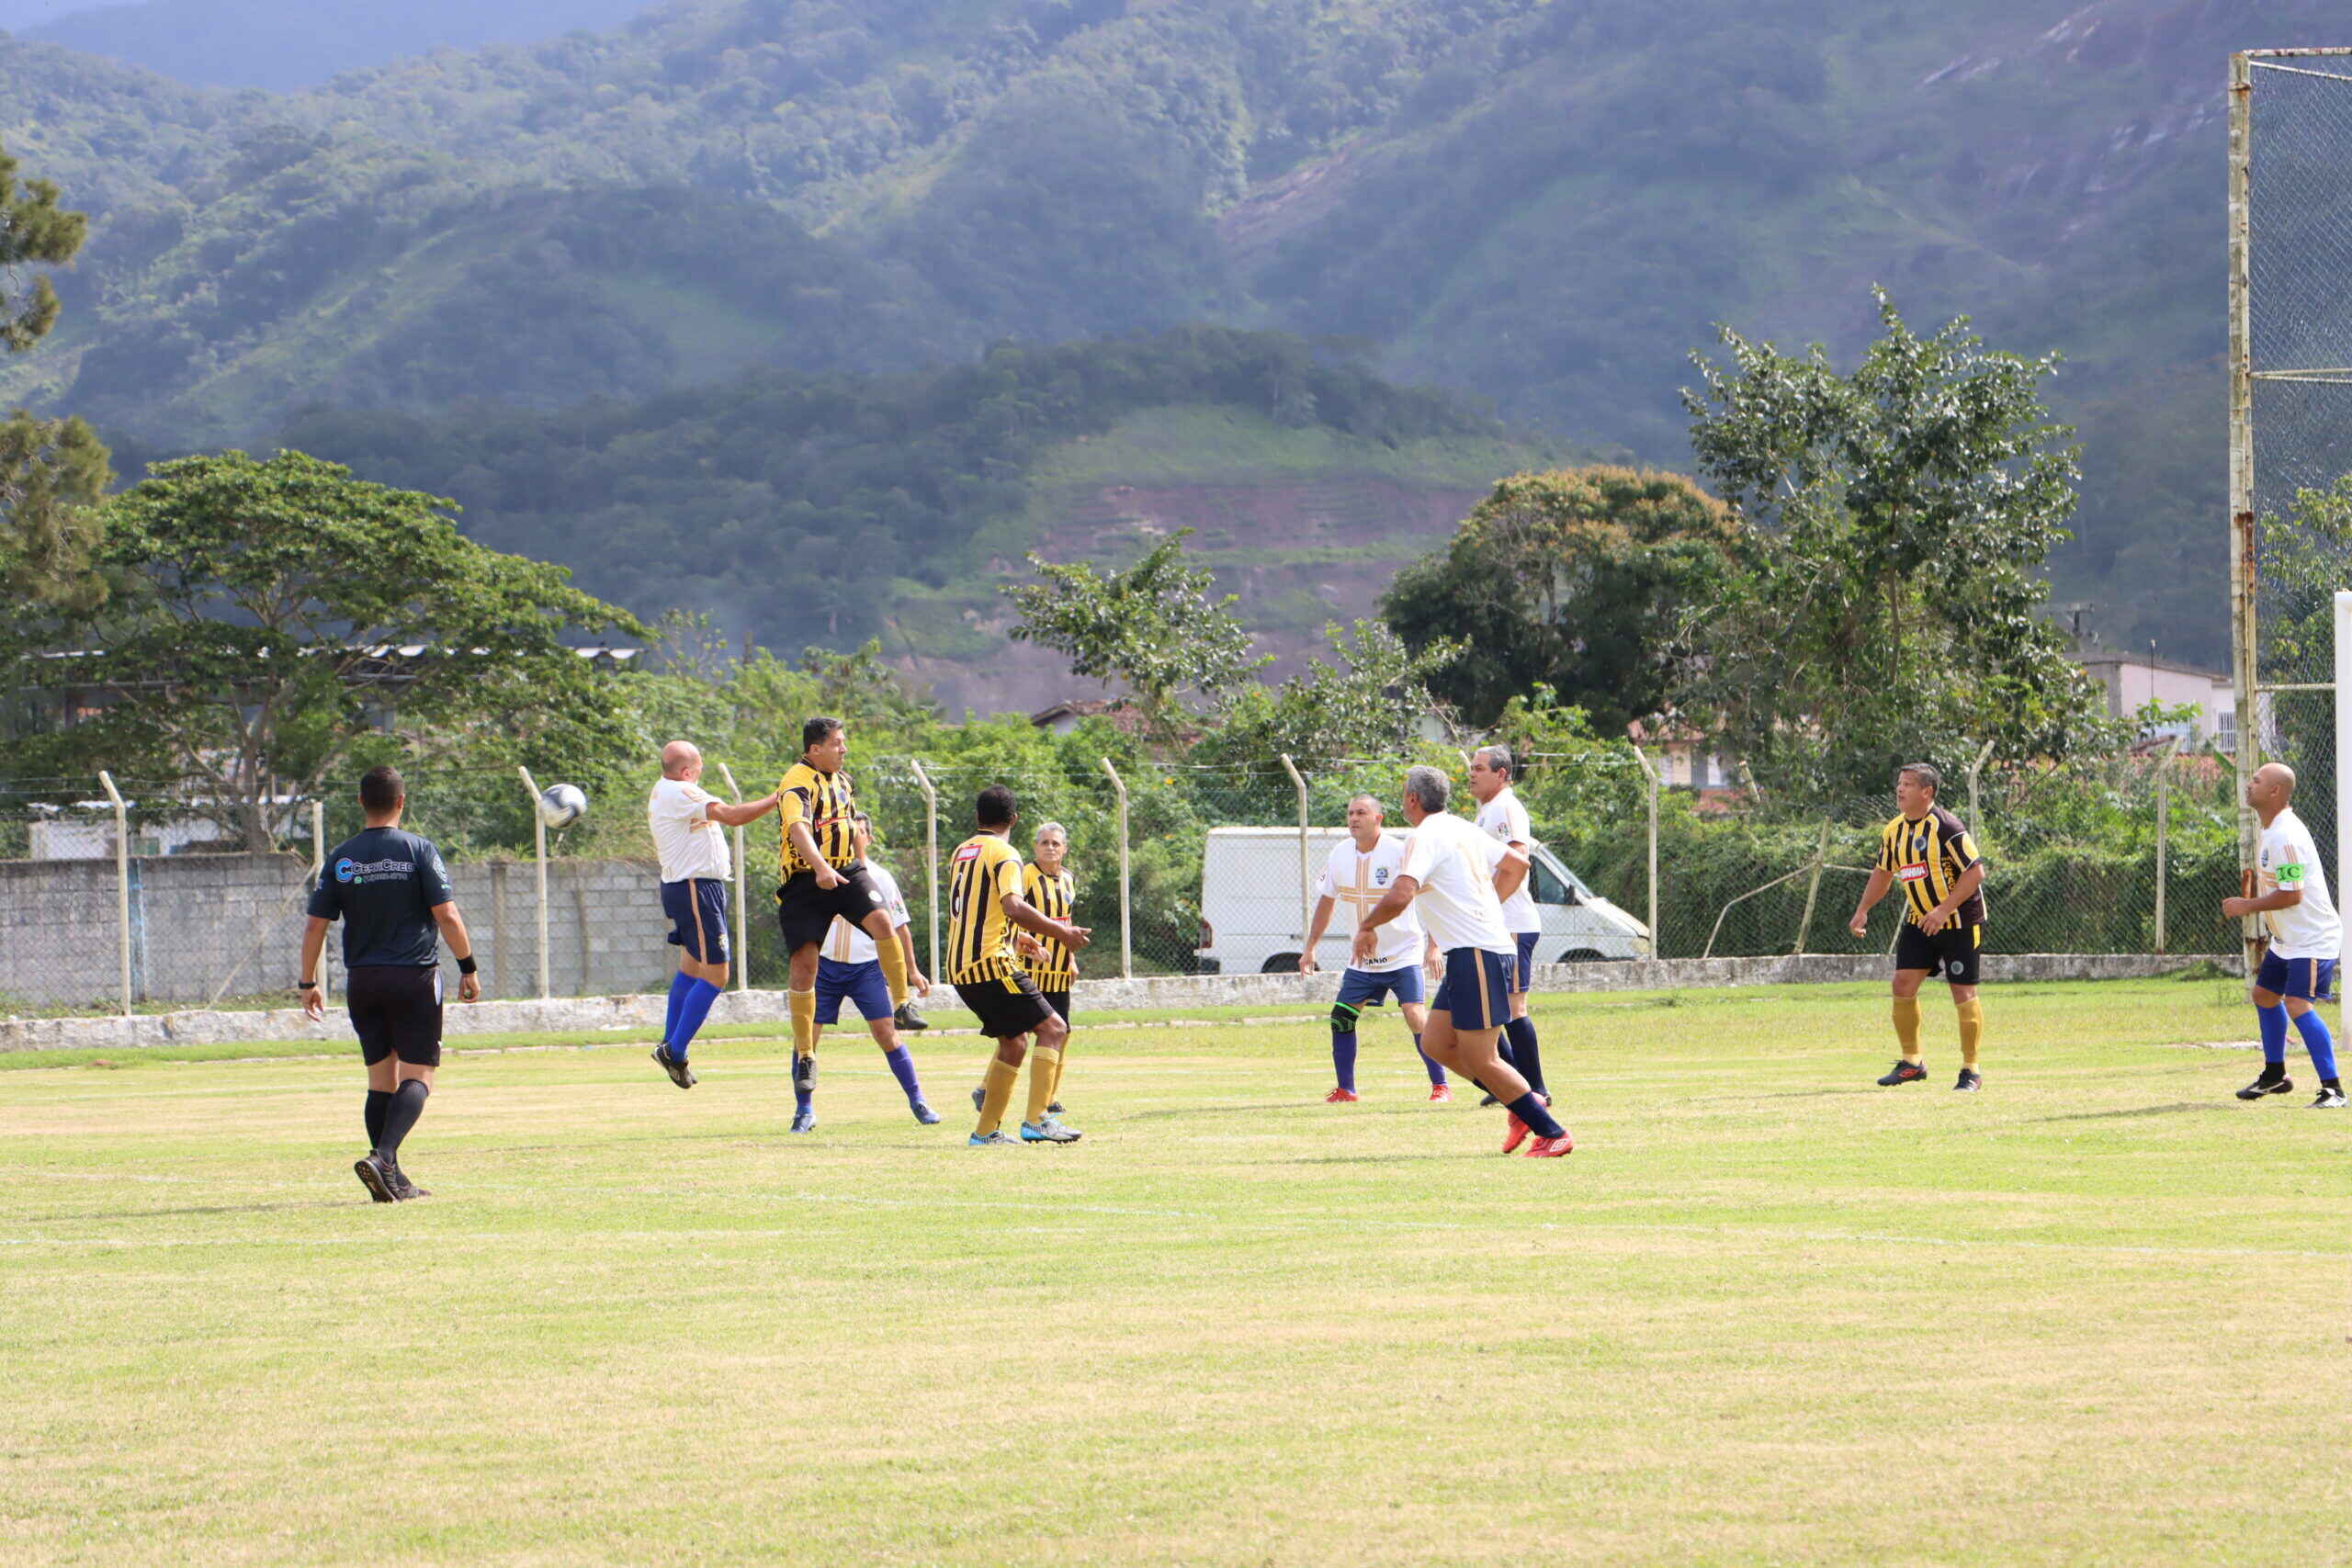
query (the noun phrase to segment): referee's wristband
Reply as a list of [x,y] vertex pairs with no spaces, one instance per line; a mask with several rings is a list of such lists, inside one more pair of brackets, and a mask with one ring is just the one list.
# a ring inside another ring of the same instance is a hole
[[476,974],[478,967],[477,961],[471,954],[457,958],[457,965],[461,975],[469,976]]

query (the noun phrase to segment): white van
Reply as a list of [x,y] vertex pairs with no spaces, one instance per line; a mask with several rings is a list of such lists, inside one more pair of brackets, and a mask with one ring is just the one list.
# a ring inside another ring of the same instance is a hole
[[[1313,886],[1334,846],[1349,836],[1344,828],[1310,828],[1306,833],[1306,899],[1301,898],[1301,833],[1296,828],[1225,827],[1209,830],[1204,853],[1199,973],[1295,972],[1314,901]],[[1650,934],[1643,922],[1594,893],[1541,843],[1531,846],[1530,886],[1544,921],[1535,958],[1541,964],[1637,959],[1650,953]],[[1336,907],[1317,956],[1322,968],[1335,973],[1346,965],[1354,931],[1355,912],[1343,901]]]

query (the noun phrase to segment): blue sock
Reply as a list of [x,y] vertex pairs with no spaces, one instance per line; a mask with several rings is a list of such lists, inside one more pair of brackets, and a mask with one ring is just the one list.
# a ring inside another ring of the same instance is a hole
[[674,974],[668,994],[662,1042],[668,1043],[677,1037],[680,1019],[684,999],[695,982],[695,977],[681,970]]
[[1413,1036],[1416,1050],[1420,1058],[1432,1086],[1442,1087],[1447,1084],[1445,1068],[1421,1050],[1420,1037],[1418,1033]]
[[679,1014],[670,1044],[673,1055],[682,1059],[685,1057],[694,1036],[705,1021],[712,1005],[721,994],[720,989],[707,981],[697,978],[692,981],[685,998],[679,1007]]
[[1509,1030],[1505,1028],[1497,1037],[1497,1051],[1499,1060],[1518,1070],[1519,1065],[1515,1055]]
[[1549,1093],[1543,1074],[1536,1032],[1531,1018],[1510,1020],[1505,1032],[1511,1047],[1510,1059],[1533,1089],[1540,1093]]
[[1356,1091],[1355,1065],[1358,1048],[1358,1040],[1355,1031],[1333,1031],[1332,1037],[1332,1055],[1338,1087],[1351,1092]]
[[2293,1020],[2309,1053],[2318,1077],[2324,1082],[2335,1080],[2337,1076],[2331,1034],[2318,1009],[2313,1007]]
[[911,1105],[922,1100],[922,1092],[914,1066],[905,1047],[899,1044],[886,1053],[885,1060]]
[[2267,1007],[2256,1007],[2258,1024],[2266,1067],[2283,1073],[2288,1017],[2282,1003]]
[[1532,1090],[1508,1104],[1508,1109],[1516,1115],[1537,1135],[1543,1137],[1559,1137],[1566,1131],[1545,1107],[1542,1100]]

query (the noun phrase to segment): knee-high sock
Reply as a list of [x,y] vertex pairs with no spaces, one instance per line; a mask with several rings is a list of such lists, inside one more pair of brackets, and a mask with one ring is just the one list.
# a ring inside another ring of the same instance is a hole
[[1903,1060],[1916,1064],[1920,1061],[1919,1034],[1921,1012],[1917,997],[1899,997],[1893,999],[1892,1014]]
[[364,1111],[364,1120],[369,1147],[372,1151],[382,1144],[388,1111],[393,1097],[392,1091],[379,1091],[372,1089],[367,1091]]
[[1064,1044],[1057,1054],[1054,1062],[1049,1087],[1047,1105],[1059,1102],[1059,1087],[1068,1060],[1068,1041],[1066,1037]]
[[1513,1063],[1533,1089],[1540,1093],[1549,1094],[1543,1074],[1536,1032],[1531,1017],[1510,1020],[1506,1025],[1506,1033],[1511,1043]]
[[2264,1056],[2266,1073],[2277,1076],[2283,1075],[2288,1017],[2282,1002],[2267,1007],[2256,1006],[2258,1028]]
[[721,994],[720,988],[699,977],[692,980],[684,1000],[678,1010],[678,1016],[669,1038],[669,1043],[673,1055],[684,1059],[687,1055],[693,1039],[706,1020],[712,1006]]
[[[1336,1084],[1339,1089],[1351,1092],[1355,1091],[1355,1066],[1358,1051],[1358,1034],[1353,1025],[1359,1010],[1344,1003],[1335,1005],[1331,1016],[1332,1026],[1331,1047]],[[1347,1027],[1341,1027],[1343,1018]]]
[[1019,1073],[1019,1067],[993,1055],[987,1067],[980,1114],[975,1132],[983,1136],[1001,1130],[1004,1114],[1010,1104]]
[[813,1055],[817,1043],[816,998],[813,988],[807,990],[788,990],[787,998],[795,1055],[797,1058]]
[[1443,1086],[1448,1082],[1444,1066],[1421,1050],[1420,1037],[1417,1032],[1413,1037],[1414,1046],[1428,1073],[1430,1082],[1434,1086]]
[[1046,1114],[1046,1106],[1052,1102],[1054,1082],[1061,1057],[1059,1048],[1038,1046],[1032,1048],[1029,1056],[1029,1087],[1026,1122],[1032,1124],[1042,1123]]
[[1531,1089],[1526,1094],[1508,1103],[1508,1109],[1521,1121],[1537,1135],[1543,1137],[1558,1137],[1566,1131],[1548,1110],[1542,1097]]
[[392,1094],[386,1112],[384,1132],[374,1151],[386,1164],[396,1163],[398,1150],[421,1116],[430,1092],[429,1086],[420,1078],[402,1081]]
[[1983,1021],[1982,1004],[1980,998],[1972,998],[1956,1006],[1956,1013],[1962,1065],[1971,1068],[1977,1066]]
[[1496,1043],[1497,1055],[1501,1062],[1518,1071],[1519,1066],[1508,1028],[1498,1033]]
[[682,1010],[685,999],[696,978],[681,970],[675,973],[669,987],[662,1040],[664,1043],[671,1043],[676,1039]]
[[894,1010],[907,1004],[910,993],[905,953],[899,942],[895,929],[886,940],[876,940],[876,953]]
[[2293,1021],[2310,1055],[2316,1075],[2324,1081],[2335,1081],[2337,1075],[2331,1033],[2318,1009],[2314,1007],[2295,1017]]
[[893,1047],[885,1054],[885,1060],[910,1104],[922,1100],[922,1092],[915,1067],[904,1045],[900,1044]]

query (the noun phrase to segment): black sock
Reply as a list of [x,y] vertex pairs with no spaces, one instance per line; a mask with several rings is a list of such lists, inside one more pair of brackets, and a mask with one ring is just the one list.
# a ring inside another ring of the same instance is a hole
[[2340,1082],[2338,1078],[2332,1077],[2322,1080],[2323,1087],[2329,1089],[2340,1089]]
[[1553,1116],[1534,1091],[1531,1090],[1517,1100],[1509,1102],[1508,1109],[1522,1122],[1538,1136],[1548,1138],[1562,1136],[1566,1130]]
[[388,1111],[393,1097],[392,1092],[371,1089],[367,1091],[364,1113],[364,1119],[370,1150],[381,1145]]
[[2285,1080],[2287,1074],[2284,1062],[2274,1064],[2266,1062],[2258,1077],[2257,1082],[2274,1083]]
[[428,1085],[420,1079],[410,1079],[402,1082],[391,1097],[386,1114],[384,1134],[375,1151],[386,1164],[396,1163],[399,1146],[419,1120],[430,1092]]
[[1532,1088],[1540,1093],[1548,1093],[1542,1070],[1537,1036],[1532,1019],[1522,1018],[1508,1021],[1506,1031],[1517,1068]]

